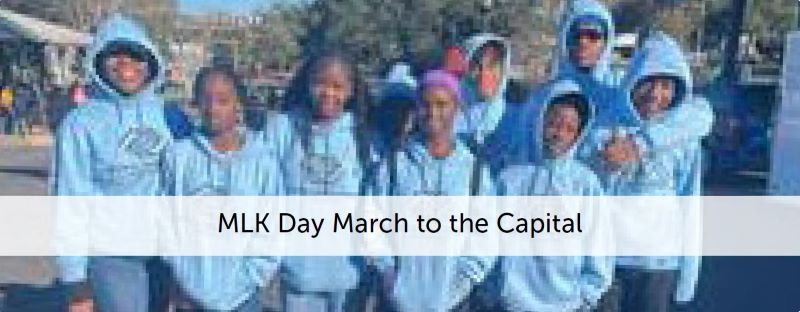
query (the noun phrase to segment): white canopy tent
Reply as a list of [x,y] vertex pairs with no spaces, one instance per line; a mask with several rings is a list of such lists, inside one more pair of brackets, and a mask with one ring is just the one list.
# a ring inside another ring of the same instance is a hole
[[92,37],[90,34],[78,31],[29,16],[17,13],[0,7],[0,41],[24,39],[30,41],[41,43],[63,45],[85,46],[91,42]]
[[80,49],[90,44],[92,39],[92,35],[30,16],[22,14],[0,7],[0,52],[3,62],[0,63],[4,79],[21,79],[25,81],[44,81],[44,79],[57,85],[65,86],[77,80],[79,76],[78,64],[79,64]]

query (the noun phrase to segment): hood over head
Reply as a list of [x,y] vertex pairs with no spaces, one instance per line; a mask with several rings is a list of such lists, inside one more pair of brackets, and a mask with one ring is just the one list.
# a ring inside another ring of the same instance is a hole
[[558,41],[557,67],[554,71],[560,77],[581,75],[580,70],[572,63],[569,53],[569,45],[572,41],[571,37],[573,28],[577,23],[585,23],[594,24],[601,23],[605,34],[605,45],[604,50],[597,64],[591,71],[592,78],[599,81],[609,74],[611,65],[612,51],[615,39],[615,29],[612,16],[607,7],[601,2],[594,0],[574,0],[561,23]]
[[148,64],[149,77],[145,80],[145,86],[136,94],[130,96],[136,97],[146,94],[154,94],[157,87],[163,82],[165,75],[165,63],[156,46],[148,37],[144,29],[132,19],[116,13],[99,26],[92,44],[87,52],[84,64],[87,75],[92,83],[104,94],[116,99],[126,97],[109,83],[102,71],[103,59],[116,53],[125,53],[142,60]]
[[575,142],[568,152],[560,157],[562,159],[571,159],[576,157],[576,152],[578,148],[582,143],[593,126],[595,115],[595,108],[589,97],[585,95],[580,85],[576,82],[572,80],[557,80],[549,84],[544,87],[544,93],[543,102],[536,105],[531,105],[535,108],[530,116],[537,119],[532,129],[532,139],[534,159],[537,163],[544,159],[544,127],[546,114],[548,110],[552,106],[554,101],[566,96],[576,96],[582,99],[581,103],[584,107],[579,109],[581,116],[581,130]]
[[477,101],[477,87],[469,76],[469,74],[465,75],[466,83],[464,84],[466,89],[465,95],[467,98],[468,103],[485,102],[503,102],[509,80],[511,61],[511,56],[510,47],[505,39],[495,34],[478,34],[468,39],[464,45],[467,55],[468,71],[476,60],[481,49],[486,46],[492,44],[496,45],[501,48],[502,57],[501,74],[497,92],[494,98],[488,101]]
[[684,105],[690,95],[693,85],[691,70],[686,58],[679,45],[673,38],[662,32],[655,32],[647,38],[631,60],[629,70],[622,84],[623,90],[621,100],[630,113],[635,123],[639,124],[643,122],[632,101],[632,94],[638,83],[650,77],[667,77],[672,78],[676,81],[675,93],[673,97],[673,102],[668,110],[673,110],[680,105]]

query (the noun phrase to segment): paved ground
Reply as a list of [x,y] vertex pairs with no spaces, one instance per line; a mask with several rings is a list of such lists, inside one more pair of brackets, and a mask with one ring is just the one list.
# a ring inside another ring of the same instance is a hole
[[45,195],[47,190],[47,182],[49,162],[49,147],[15,146],[0,146],[0,195]]
[[[49,161],[49,149],[48,144],[32,144],[31,137],[27,140],[11,137],[0,136],[0,196],[7,195],[45,195],[47,191],[47,184]],[[17,284],[3,286],[1,311],[63,311],[64,291],[57,287],[24,285]],[[52,261],[44,258],[14,257],[0,258],[0,278],[5,284],[11,281],[43,283],[47,273],[52,273]]]

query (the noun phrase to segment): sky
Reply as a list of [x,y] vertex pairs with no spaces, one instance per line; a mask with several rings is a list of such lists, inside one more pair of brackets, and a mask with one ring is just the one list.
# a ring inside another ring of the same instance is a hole
[[280,0],[179,0],[181,11],[188,13],[202,13],[219,12],[239,14],[248,13],[267,6],[271,3],[282,1]]

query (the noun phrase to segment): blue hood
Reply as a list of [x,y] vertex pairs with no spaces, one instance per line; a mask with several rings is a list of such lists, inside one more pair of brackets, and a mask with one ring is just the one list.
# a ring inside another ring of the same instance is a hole
[[491,34],[480,34],[474,36],[467,40],[464,44],[468,62],[472,64],[479,50],[484,46],[491,43],[496,43],[502,46],[504,50],[504,56],[502,72],[500,79],[497,93],[494,98],[487,101],[478,98],[476,88],[471,80],[466,74],[461,82],[464,98],[464,106],[463,119],[457,122],[457,133],[463,133],[478,134],[483,140],[482,136],[488,135],[498,127],[506,112],[505,94],[507,88],[510,69],[510,48],[505,40],[501,37]]
[[671,37],[661,32],[656,32],[648,37],[632,59],[629,71],[623,81],[622,88],[622,96],[620,100],[629,113],[634,127],[643,123],[638,112],[634,107],[631,97],[633,90],[640,81],[653,76],[665,76],[674,78],[676,82],[676,93],[673,99],[673,103],[666,113],[673,112],[681,106],[689,102],[690,92],[692,87],[691,69],[678,43]]
[[466,102],[472,104],[476,103],[487,104],[492,104],[500,102],[504,102],[504,98],[508,83],[511,65],[510,60],[510,48],[505,39],[494,34],[487,34],[480,34],[470,37],[464,44],[464,48],[467,54],[466,56],[469,64],[474,62],[478,52],[481,48],[491,43],[496,43],[503,47],[504,53],[503,58],[502,73],[498,91],[494,98],[488,101],[481,101],[477,99],[477,92],[472,85],[468,83],[464,83]]
[[115,100],[122,98],[120,94],[105,82],[100,76],[95,65],[96,59],[111,43],[118,42],[128,42],[135,43],[140,45],[153,56],[153,58],[158,64],[151,66],[157,68],[157,73],[152,73],[153,78],[149,80],[147,85],[137,94],[133,97],[151,96],[155,94],[155,89],[165,80],[165,62],[154,43],[148,37],[144,29],[133,20],[122,15],[117,14],[110,17],[106,22],[99,26],[92,44],[88,50],[84,62],[84,66],[87,76],[95,87],[105,95]]
[[533,111],[531,115],[536,117],[537,123],[532,127],[533,131],[532,136],[532,145],[533,159],[535,163],[539,163],[543,160],[544,154],[543,130],[545,115],[553,100],[559,97],[572,94],[580,95],[588,105],[587,110],[589,116],[582,116],[584,119],[584,125],[580,134],[568,153],[560,158],[569,159],[575,159],[577,149],[585,140],[587,135],[591,130],[594,125],[594,121],[596,113],[594,104],[590,97],[586,96],[581,87],[576,81],[568,80],[557,80],[543,87],[544,96],[541,104],[531,105]]
[[521,160],[525,156],[529,125],[522,105],[506,104],[505,93],[509,82],[511,58],[510,47],[502,37],[490,34],[481,34],[473,37],[466,41],[465,48],[469,62],[473,62],[480,48],[490,43],[496,43],[503,47],[504,57],[497,95],[492,99],[484,101],[478,99],[475,88],[469,78],[462,79],[462,88],[465,100],[463,113],[456,122],[456,133],[464,140],[475,155],[484,163],[489,166],[493,179],[504,168]]
[[556,68],[554,72],[558,76],[565,77],[584,76],[570,61],[569,52],[567,45],[570,29],[578,18],[590,16],[598,18],[605,22],[606,36],[606,40],[605,49],[599,61],[591,73],[592,78],[597,81],[604,81],[610,74],[611,56],[615,38],[615,29],[612,15],[606,6],[601,2],[594,0],[574,0],[570,8],[560,26],[558,53],[557,58]]

